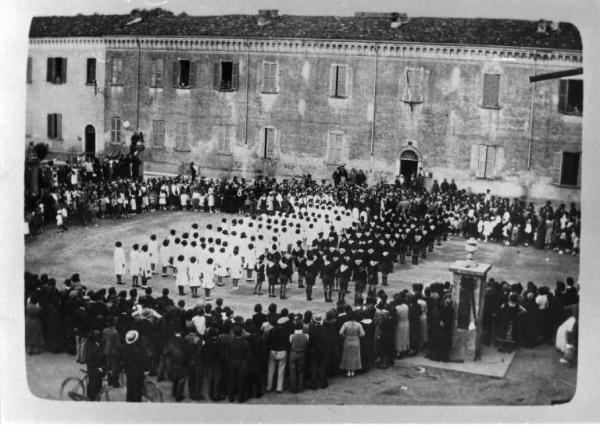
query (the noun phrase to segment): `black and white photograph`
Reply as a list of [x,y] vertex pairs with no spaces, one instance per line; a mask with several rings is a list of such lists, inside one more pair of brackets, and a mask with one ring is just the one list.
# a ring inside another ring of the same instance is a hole
[[[403,409],[407,406],[488,406],[485,421],[502,422],[501,409],[526,406],[557,410],[571,407],[583,373],[595,376],[593,364],[582,364],[581,353],[599,342],[579,338],[580,323],[591,335],[597,324],[593,304],[580,314],[580,300],[591,299],[594,288],[594,227],[594,173],[598,150],[585,144],[594,74],[584,70],[584,57],[595,48],[582,29],[592,20],[560,12],[560,3],[524,2],[522,13],[498,2],[346,2],[109,0],[103,1],[30,2],[20,55],[14,58],[21,107],[9,106],[20,124],[9,143],[17,159],[3,158],[0,164],[15,169],[10,207],[17,217],[5,246],[11,272],[5,291],[20,321],[5,320],[19,362],[29,396],[54,408],[129,409],[136,403],[168,409],[221,409],[216,422],[233,421],[225,412],[261,406],[262,422],[308,422],[300,412],[323,406]],[[311,420],[320,422],[357,421],[331,414]],[[81,416],[82,421],[110,421],[109,416]],[[24,249],[11,253],[10,240]],[[36,421],[53,421],[39,411]],[[449,420],[439,413],[433,422]]]

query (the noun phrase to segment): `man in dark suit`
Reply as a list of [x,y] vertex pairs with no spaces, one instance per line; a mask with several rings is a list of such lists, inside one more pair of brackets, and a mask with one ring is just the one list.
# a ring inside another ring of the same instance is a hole
[[250,345],[242,336],[242,327],[237,324],[233,326],[233,338],[226,347],[225,353],[227,368],[229,372],[228,382],[228,398],[231,403],[237,398],[240,403],[247,401],[247,383],[248,367],[250,359]]
[[330,360],[330,355],[332,348],[332,341],[322,324],[322,317],[316,316],[313,321],[314,325],[309,333],[309,345],[308,349],[310,358],[310,388],[314,389],[325,388],[328,386],[327,379],[327,371]]

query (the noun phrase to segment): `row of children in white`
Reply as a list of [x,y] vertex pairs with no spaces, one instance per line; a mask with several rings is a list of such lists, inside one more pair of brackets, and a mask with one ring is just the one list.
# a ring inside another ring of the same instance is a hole
[[[245,268],[248,272],[246,280],[252,280],[252,272],[256,266],[258,257],[271,251],[284,251],[289,249],[300,241],[303,246],[318,238],[320,234],[327,235],[331,230],[340,233],[360,217],[360,212],[329,204],[321,203],[319,198],[300,199],[295,214],[284,214],[277,212],[273,215],[263,214],[255,219],[248,216],[220,223],[218,227],[208,224],[205,229],[192,228],[183,234],[171,229],[169,235],[159,244],[157,236],[153,234],[146,245],[135,244],[129,254],[129,271],[134,286],[144,285],[161,267],[163,276],[175,276],[175,282],[181,294],[184,287],[190,287],[194,297],[199,287],[203,288],[208,296],[216,281],[221,282],[224,277],[231,276],[235,290]],[[116,242],[113,259],[115,275],[119,284],[123,283],[122,278],[127,272],[127,259],[121,242]],[[302,219],[298,213],[302,213]]]

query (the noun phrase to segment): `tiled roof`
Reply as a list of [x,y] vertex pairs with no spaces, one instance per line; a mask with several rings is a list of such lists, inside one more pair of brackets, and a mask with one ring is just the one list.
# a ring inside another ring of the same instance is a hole
[[275,18],[266,26],[257,26],[257,15],[190,16],[185,14],[175,15],[168,11],[141,11],[142,22],[126,25],[137,15],[88,15],[41,17],[33,18],[30,30],[30,38],[53,37],[145,36],[190,36],[248,38],[291,38],[433,43],[437,44],[484,45],[581,50],[582,46],[579,32],[573,24],[559,23],[559,31],[548,30],[547,34],[537,32],[537,21],[497,19],[467,19],[414,17],[397,29],[391,28],[390,19],[371,17],[304,16],[283,15]]

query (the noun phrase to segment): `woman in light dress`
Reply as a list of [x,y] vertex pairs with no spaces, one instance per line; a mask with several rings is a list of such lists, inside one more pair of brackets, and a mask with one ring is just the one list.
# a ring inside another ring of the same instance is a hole
[[344,323],[340,329],[339,333],[344,339],[340,368],[347,371],[346,376],[349,377],[354,377],[355,371],[362,369],[360,350],[360,338],[365,337],[365,332],[361,324],[357,321],[358,317],[356,312],[351,312],[349,315],[350,319]]
[[176,284],[178,288],[179,294],[181,296],[185,295],[184,288],[190,284],[188,266],[183,255],[178,255],[176,263]]
[[408,316],[409,310],[404,294],[401,294],[395,307],[397,319],[396,327],[395,340],[396,356],[401,357],[410,350],[409,331],[409,318]]

